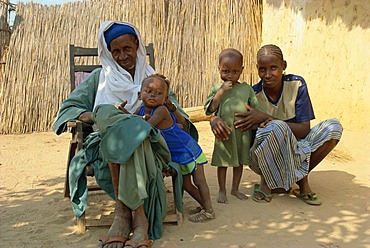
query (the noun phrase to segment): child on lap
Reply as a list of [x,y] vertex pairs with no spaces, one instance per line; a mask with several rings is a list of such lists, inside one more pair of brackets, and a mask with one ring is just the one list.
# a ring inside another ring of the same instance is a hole
[[[139,107],[135,113],[141,116],[151,124],[161,130],[161,133],[164,138],[171,153],[172,161],[179,163],[183,177],[183,188],[188,193],[201,205],[200,211],[190,216],[189,220],[193,222],[199,222],[215,218],[214,210],[213,210],[209,191],[204,172],[203,164],[207,163],[206,157],[197,142],[187,133],[178,126],[175,115],[176,109],[169,111],[164,104],[167,102],[169,89],[169,82],[163,75],[151,75],[143,80],[141,90],[138,97],[143,101],[143,106]],[[176,115],[180,124],[186,119],[180,114]],[[192,176],[194,184],[190,181]]]
[[245,112],[247,109],[246,104],[259,109],[258,101],[251,86],[244,82],[242,83],[238,82],[243,69],[243,56],[237,49],[229,48],[222,51],[219,56],[219,65],[218,67],[221,79],[223,83],[213,85],[205,103],[204,108],[207,115],[215,114],[227,123],[230,128],[228,139],[223,140],[215,139],[214,147],[211,164],[217,167],[217,172],[219,188],[219,195],[217,199],[218,203],[228,203],[226,192],[226,177],[227,167],[233,167],[233,174],[231,194],[241,200],[245,200],[249,197],[239,191],[239,186],[242,175],[243,165],[250,164],[249,150],[252,143],[252,132],[249,130],[242,132],[234,127],[233,123],[237,120],[234,114],[240,112]]

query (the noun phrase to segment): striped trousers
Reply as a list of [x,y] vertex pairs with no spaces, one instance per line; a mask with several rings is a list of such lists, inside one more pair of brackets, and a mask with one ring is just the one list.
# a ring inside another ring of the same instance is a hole
[[265,128],[258,128],[253,146],[250,150],[251,163],[250,168],[256,173],[263,176],[267,183],[269,189],[282,188],[288,190],[292,184],[300,180],[308,174],[311,153],[315,151],[327,141],[332,140],[340,140],[343,129],[340,123],[336,118],[323,121],[312,128],[310,132],[305,138],[298,141],[285,121],[275,120],[268,123]]

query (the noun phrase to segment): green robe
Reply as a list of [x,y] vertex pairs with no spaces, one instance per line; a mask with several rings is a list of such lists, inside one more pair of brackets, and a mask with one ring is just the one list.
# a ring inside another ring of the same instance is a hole
[[[75,215],[79,217],[84,213],[87,205],[87,192],[85,170],[85,166],[89,164],[93,166],[96,180],[100,187],[115,199],[109,168],[107,162],[120,163],[120,180],[118,198],[131,209],[135,209],[144,203],[145,212],[149,221],[149,229],[148,234],[150,239],[157,239],[161,237],[162,229],[162,221],[166,214],[166,199],[164,183],[161,170],[170,165],[179,171],[178,165],[170,161],[170,153],[164,140],[157,129],[135,115],[124,114],[113,106],[113,105],[99,105],[95,110],[94,121],[99,130],[88,135],[84,141],[84,149],[80,150],[71,161],[69,174],[72,208]],[[53,125],[53,129],[58,135],[66,130],[66,122],[76,120],[82,112],[92,112],[99,81],[99,77],[101,69],[97,69],[90,74],[70,95],[61,105]],[[176,177],[176,206],[182,213],[182,177]],[[197,129],[189,122],[190,134],[196,139],[198,138]],[[175,94],[171,90],[169,96],[172,101],[178,105]],[[177,109],[187,117],[182,108]]]
[[[234,84],[232,88],[223,94],[219,106],[214,115],[221,117],[228,125],[232,129],[228,140],[221,140],[215,139],[214,147],[211,164],[215,166],[232,167],[237,167],[240,165],[245,165],[250,164],[250,155],[249,151],[252,144],[253,134],[251,130],[247,130],[242,132],[234,127],[234,122],[238,119],[233,115],[238,112],[243,112],[247,111],[245,103],[248,103],[251,107],[259,109],[258,101],[251,86],[244,82],[245,83],[240,83]],[[208,112],[208,108],[216,93],[222,85],[222,83],[218,83],[213,85],[205,103],[204,108],[207,115],[213,114]]]

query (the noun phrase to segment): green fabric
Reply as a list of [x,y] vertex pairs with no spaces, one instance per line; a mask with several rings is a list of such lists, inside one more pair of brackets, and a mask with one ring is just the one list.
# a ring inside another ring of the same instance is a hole
[[[166,199],[164,183],[161,171],[163,167],[171,166],[181,175],[178,164],[169,161],[169,152],[165,142],[158,130],[139,118],[128,114],[124,114],[111,105],[99,105],[94,115],[95,122],[100,130],[89,135],[84,142],[84,148],[77,153],[70,163],[69,176],[72,208],[75,215],[79,217],[85,212],[87,204],[87,192],[85,170],[85,165],[93,165],[95,178],[100,187],[108,193],[115,200],[110,173],[107,161],[121,164],[120,172],[119,199],[130,199],[126,202],[134,209],[144,202],[144,208],[149,221],[149,229],[148,234],[150,239],[157,239],[161,237],[162,229],[162,221],[166,214]],[[79,85],[61,105],[53,125],[53,131],[59,135],[65,131],[67,122],[78,118],[81,113],[93,111],[95,97],[99,81],[100,69],[96,69]],[[179,211],[183,213],[182,202],[182,177],[177,175],[175,184],[176,206]],[[198,139],[198,134],[194,125],[189,121],[187,116],[181,108],[177,106],[189,122],[189,131],[194,138]],[[126,198],[126,192],[136,192],[138,198]],[[176,95],[171,90],[169,98],[177,105]],[[140,186],[135,188],[130,182],[133,177]],[[124,177],[130,176],[128,182]]]
[[99,79],[101,68],[98,68],[88,75],[81,84],[78,85],[78,86],[61,105],[53,124],[52,130],[58,134],[58,135],[66,131],[66,123],[72,120],[76,120],[81,113],[86,112],[92,112],[93,110],[96,93],[98,87]]
[[[220,116],[228,125],[232,129],[228,140],[221,140],[215,139],[214,147],[211,164],[215,166],[232,167],[237,167],[240,165],[245,165],[250,164],[250,156],[249,152],[252,142],[253,134],[251,130],[249,130],[242,132],[234,127],[234,122],[238,119],[233,115],[238,112],[243,112],[247,111],[244,103],[247,103],[254,108],[260,109],[256,96],[251,86],[244,82],[245,83],[234,84],[232,88],[223,94],[220,102],[219,107],[215,113],[215,115]],[[207,115],[211,114],[213,113],[208,112],[208,108],[216,93],[223,84],[219,83],[213,85],[205,103],[204,108]]]

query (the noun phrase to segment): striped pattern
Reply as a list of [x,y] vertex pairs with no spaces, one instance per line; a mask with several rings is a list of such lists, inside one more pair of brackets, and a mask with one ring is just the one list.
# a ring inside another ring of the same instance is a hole
[[342,133],[342,127],[340,123],[337,119],[328,119],[313,127],[305,139],[297,140],[286,122],[277,120],[272,121],[264,128],[258,128],[254,144],[250,150],[251,154],[251,169],[258,174],[263,175],[270,189],[281,188],[288,190],[291,185],[301,179],[308,174],[309,164],[311,153],[315,151],[327,141],[334,139],[340,140]]

